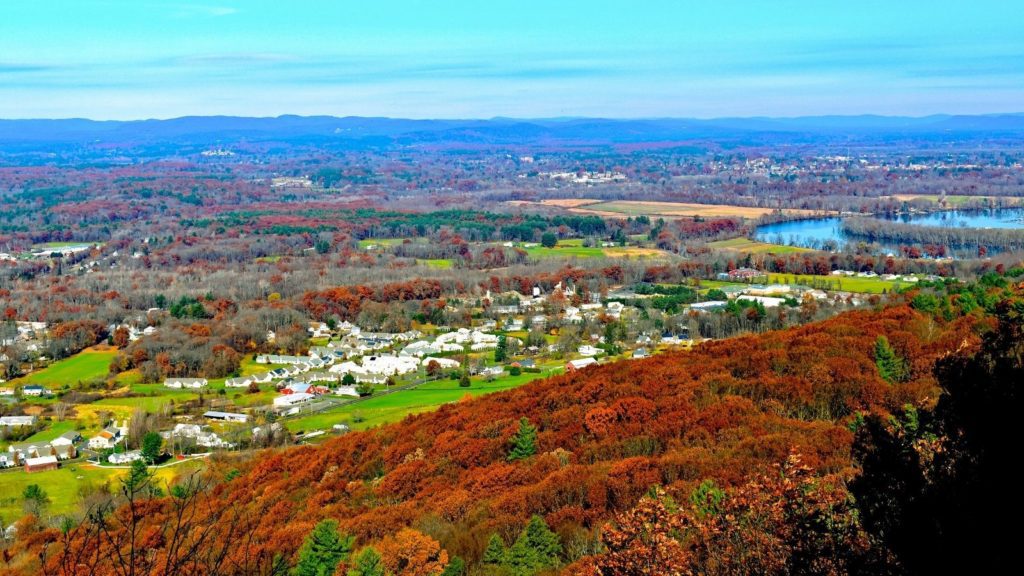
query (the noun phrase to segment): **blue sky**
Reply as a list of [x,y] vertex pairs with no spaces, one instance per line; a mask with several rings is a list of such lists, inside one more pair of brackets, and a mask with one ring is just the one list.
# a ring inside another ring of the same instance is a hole
[[912,115],[1024,111],[1024,2],[1018,0],[829,2],[822,0],[517,0],[277,0],[127,1],[105,0],[0,0],[0,117],[129,119],[221,114],[266,116],[282,114],[374,115],[412,118],[549,117],[561,116],[662,117],[783,116],[866,113]]

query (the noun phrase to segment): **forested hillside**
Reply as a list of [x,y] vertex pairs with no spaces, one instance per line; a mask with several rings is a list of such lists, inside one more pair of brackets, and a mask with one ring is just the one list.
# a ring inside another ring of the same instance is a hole
[[[973,365],[969,358],[983,347],[990,358],[1015,345],[1018,359],[1007,362],[1000,377],[1020,373],[1019,342],[985,335],[1020,332],[1021,305],[1011,299],[987,313],[980,308],[943,317],[901,303],[875,311],[855,311],[818,324],[702,345],[699,349],[587,369],[484,398],[462,402],[379,429],[349,434],[320,446],[264,452],[248,461],[215,460],[205,476],[171,488],[166,496],[142,476],[122,487],[122,506],[55,529],[41,526],[30,516],[18,523],[16,541],[7,551],[2,574],[283,574],[318,557],[316,542],[303,544],[314,529],[338,540],[331,557],[354,574],[536,574],[562,572],[584,574],[872,573],[907,570],[914,552],[902,540],[890,541],[902,525],[892,501],[872,501],[872,514],[859,513],[847,487],[852,478],[866,501],[890,475],[892,461],[875,447],[884,437],[911,447],[903,471],[929,465],[920,446],[941,454],[945,435],[965,436],[937,424],[936,402],[949,413],[947,378],[970,377],[996,361]],[[882,476],[857,476],[866,454],[868,471]],[[907,484],[901,494],[913,499],[915,487]],[[944,496],[955,500],[955,485]]]

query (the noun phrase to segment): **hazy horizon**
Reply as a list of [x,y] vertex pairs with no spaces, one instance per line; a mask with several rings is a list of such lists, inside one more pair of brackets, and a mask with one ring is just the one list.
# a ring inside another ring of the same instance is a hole
[[0,16],[0,118],[81,118],[121,120],[222,115],[268,118],[285,114],[440,119],[599,117],[620,119],[790,117],[849,115],[915,116],[1006,113],[1024,100],[1024,4],[979,0],[969,6],[950,1],[867,2],[826,6],[807,0],[784,0],[773,3],[609,0],[480,4],[463,0],[435,3],[418,0],[386,0],[371,4],[301,0],[286,4],[264,0],[178,1],[60,0],[5,5]]
[[756,120],[773,121],[785,121],[824,118],[854,119],[863,118],[924,120],[931,118],[954,117],[958,116],[975,117],[1024,116],[1024,111],[996,111],[976,114],[963,114],[939,112],[921,115],[860,113],[780,116],[770,115],[746,116],[714,116],[708,117],[688,116],[593,116],[529,117],[498,115],[488,117],[378,116],[321,114],[300,114],[284,113],[273,115],[206,114],[191,114],[163,117],[114,118],[100,118],[81,116],[55,117],[0,117],[0,121],[77,121],[100,122],[132,122],[171,121],[192,118],[210,119],[216,118],[263,119],[275,119],[292,117],[303,118],[315,118],[319,117],[341,119],[350,118],[419,121],[460,121],[473,122],[496,121],[545,122],[566,122],[578,120],[637,121],[681,121],[688,120],[713,122],[718,121],[752,121]]

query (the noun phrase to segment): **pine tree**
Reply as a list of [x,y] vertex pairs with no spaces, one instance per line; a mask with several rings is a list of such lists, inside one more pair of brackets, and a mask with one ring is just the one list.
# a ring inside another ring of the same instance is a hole
[[514,435],[511,441],[512,445],[507,458],[510,461],[521,460],[536,454],[537,429],[530,424],[529,420],[524,417],[520,421],[518,432]]
[[494,359],[496,363],[500,363],[506,360],[508,355],[507,352],[508,351],[507,344],[507,337],[504,335],[499,335],[496,348],[495,347]]
[[299,561],[292,572],[293,576],[333,576],[339,564],[349,556],[354,539],[350,536],[341,535],[338,531],[338,521],[330,519],[318,523],[307,537],[299,551]]
[[558,565],[562,550],[559,537],[548,526],[542,517],[538,515],[533,515],[520,537],[525,539],[527,545],[534,553],[539,567],[554,567]]
[[494,533],[490,538],[482,559],[484,564],[500,565],[504,565],[507,552],[506,547],[500,536]]
[[153,465],[160,456],[160,451],[163,443],[163,439],[158,432],[151,432],[145,434],[142,439],[141,452],[146,462]]
[[347,572],[347,576],[385,576],[385,570],[379,553],[373,547],[367,547],[357,556],[354,566]]
[[884,335],[879,335],[876,341],[874,354],[879,373],[882,378],[888,382],[893,383],[900,382],[904,380],[906,376],[906,368],[903,360],[899,358]]
[[465,572],[465,562],[459,557],[453,557],[443,571],[440,576],[464,576]]
[[468,371],[463,371],[459,381],[459,386],[465,388],[470,387],[471,383]]
[[524,531],[512,546],[508,549],[503,567],[516,576],[525,576],[533,574],[537,569],[540,564],[538,556],[535,550],[530,547]]
[[134,460],[131,465],[130,470],[126,478],[122,480],[124,491],[129,495],[134,495],[147,490],[150,486],[151,475],[144,461],[140,460]]

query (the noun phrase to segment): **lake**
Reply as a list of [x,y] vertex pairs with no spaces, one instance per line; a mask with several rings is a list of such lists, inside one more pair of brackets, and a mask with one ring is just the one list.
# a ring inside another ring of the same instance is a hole
[[[755,239],[765,242],[821,249],[841,249],[851,242],[857,243],[860,239],[845,234],[841,228],[841,218],[833,217],[783,222],[761,226],[755,231]],[[880,218],[884,220],[895,221],[925,226],[971,228],[1024,229],[1024,208],[1009,208],[1007,209],[964,211],[946,211],[924,214],[901,215],[891,218]],[[898,252],[898,246],[881,244],[880,249],[884,252]]]

